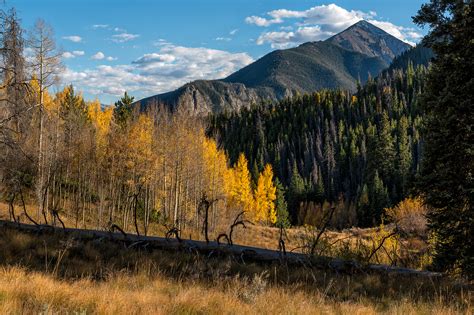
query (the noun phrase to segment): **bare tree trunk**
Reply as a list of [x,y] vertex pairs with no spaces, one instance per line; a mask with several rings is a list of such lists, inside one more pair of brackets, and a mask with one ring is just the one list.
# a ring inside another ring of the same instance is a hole
[[174,216],[173,223],[174,221],[174,226],[177,226],[178,211],[179,193],[178,194],[179,185],[178,180],[179,182],[178,167],[178,163],[176,163],[175,176],[175,195],[174,212]]

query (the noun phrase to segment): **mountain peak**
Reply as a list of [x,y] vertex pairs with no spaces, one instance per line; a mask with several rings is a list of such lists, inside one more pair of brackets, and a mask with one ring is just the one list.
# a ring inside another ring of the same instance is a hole
[[364,20],[361,20],[340,33],[337,34],[326,40],[326,41],[334,44],[346,49],[362,53],[372,57],[378,57],[383,59],[389,65],[393,59],[411,47],[410,45],[393,36],[376,26]]
[[369,22],[365,20],[361,20],[351,26],[352,27],[356,26],[361,27],[366,27],[373,28],[373,27],[377,28],[376,26]]
[[369,22],[365,20],[361,20],[351,26],[341,33],[348,31],[354,31],[354,29],[361,29],[369,32],[373,34],[382,35],[387,35],[391,36],[390,34],[380,28]]

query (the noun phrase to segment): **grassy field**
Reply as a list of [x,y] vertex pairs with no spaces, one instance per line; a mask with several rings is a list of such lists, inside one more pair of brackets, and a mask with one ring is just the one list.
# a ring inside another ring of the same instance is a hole
[[126,248],[122,243],[97,239],[81,240],[59,237],[53,233],[25,233],[9,228],[0,230],[0,312],[4,314],[35,313],[161,314],[348,314],[473,314],[473,295],[468,286],[445,279],[436,279],[375,273],[369,274],[360,272],[343,274],[310,266],[287,266],[283,264],[267,264],[247,263],[231,257],[205,257],[197,253],[154,250],[143,248]]

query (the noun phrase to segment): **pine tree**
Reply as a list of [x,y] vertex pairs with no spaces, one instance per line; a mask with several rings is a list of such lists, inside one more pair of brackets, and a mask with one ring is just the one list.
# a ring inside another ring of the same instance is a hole
[[289,188],[288,201],[290,211],[289,212],[291,216],[295,219],[299,207],[299,203],[303,198],[304,193],[305,195],[305,184],[304,180],[301,176],[295,163],[293,166]]
[[422,108],[426,117],[423,132],[424,141],[422,166],[418,187],[431,209],[428,214],[429,226],[436,240],[434,266],[442,270],[459,270],[470,278],[474,278],[474,134],[474,117],[472,113],[474,100],[474,82],[472,74],[474,67],[474,47],[473,43],[474,25],[474,1],[432,0],[422,6],[414,20],[420,26],[428,25],[432,28],[423,43],[432,48],[436,56],[432,63],[432,67],[428,77],[427,87],[422,98]]
[[376,171],[373,179],[370,191],[370,198],[369,196],[370,204],[370,211],[368,221],[372,223],[372,226],[377,225],[381,222],[383,211],[385,207],[389,206],[389,198],[388,193],[383,181],[379,176],[378,171]]
[[132,115],[132,106],[131,106],[134,100],[134,97],[129,96],[127,92],[125,92],[124,95],[119,101],[115,102],[114,115],[114,119],[116,123],[123,127],[128,122]]
[[287,203],[285,199],[285,189],[283,185],[278,178],[275,178],[276,196],[275,204],[276,212],[277,219],[276,224],[277,227],[289,227],[290,225],[289,214],[288,215]]
[[259,169],[257,165],[255,158],[252,164],[251,172],[252,182],[252,188],[255,188],[257,184],[259,175]]
[[398,135],[397,140],[398,144],[397,157],[397,174],[400,181],[399,186],[399,190],[398,192],[400,196],[404,196],[407,191],[407,182],[410,175],[409,173],[412,161],[412,156],[410,148],[410,140],[408,134],[408,125],[409,127],[408,119],[404,116],[399,120],[398,129]]
[[381,176],[384,180],[388,180],[391,176],[393,174],[394,166],[395,151],[394,142],[391,132],[391,127],[390,120],[386,111],[382,115],[381,126],[380,124],[378,139],[377,137],[376,156],[376,163],[377,167],[381,172]]
[[360,226],[369,226],[371,222],[369,218],[370,210],[369,193],[368,188],[366,184],[365,183],[360,193],[359,198],[357,204],[357,209],[358,214],[359,222],[358,222]]

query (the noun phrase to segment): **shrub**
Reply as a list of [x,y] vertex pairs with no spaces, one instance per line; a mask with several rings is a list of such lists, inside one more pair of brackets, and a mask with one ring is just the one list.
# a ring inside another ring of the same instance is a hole
[[394,207],[385,209],[385,215],[396,224],[400,232],[410,235],[415,235],[426,238],[427,234],[427,221],[426,217],[427,211],[427,207],[421,198],[416,197],[414,198],[407,198],[403,200]]

